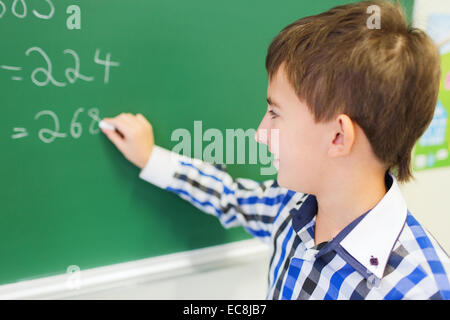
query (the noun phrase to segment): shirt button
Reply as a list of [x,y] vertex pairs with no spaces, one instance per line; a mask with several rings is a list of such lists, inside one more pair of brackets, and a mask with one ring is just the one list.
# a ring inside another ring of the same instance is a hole
[[374,266],[378,266],[379,262],[378,263],[378,258],[375,257],[371,255],[370,262],[370,264]]

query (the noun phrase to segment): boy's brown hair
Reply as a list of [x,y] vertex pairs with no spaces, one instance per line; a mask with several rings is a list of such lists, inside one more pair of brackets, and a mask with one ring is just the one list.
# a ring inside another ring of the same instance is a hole
[[[416,142],[425,131],[432,119],[437,101],[441,73],[439,52],[436,46],[426,33],[407,24],[404,12],[398,1],[394,4],[387,1],[365,1],[333,8],[326,12],[300,19],[287,26],[274,38],[269,47],[266,59],[266,68],[270,79],[284,61],[287,75],[300,100],[306,103],[317,122],[327,121],[341,113],[346,114],[362,128],[368,139],[375,154],[388,170],[395,169],[398,182],[407,182],[412,178],[411,167],[411,153]],[[380,29],[368,27],[368,6],[377,5],[380,10]]]

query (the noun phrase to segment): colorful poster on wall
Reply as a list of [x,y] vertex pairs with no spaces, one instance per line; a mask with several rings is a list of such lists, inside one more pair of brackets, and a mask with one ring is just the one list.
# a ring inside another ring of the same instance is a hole
[[413,166],[414,170],[421,170],[439,167],[450,166],[450,159],[449,155],[450,147],[450,125],[449,121],[450,109],[450,14],[430,14],[426,28],[426,32],[435,42],[438,46],[441,55],[442,75],[438,100],[432,121],[426,131],[416,144],[413,161]]

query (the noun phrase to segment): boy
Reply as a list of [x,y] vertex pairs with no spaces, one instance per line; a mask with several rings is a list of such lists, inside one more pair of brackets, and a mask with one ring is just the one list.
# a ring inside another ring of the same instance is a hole
[[[183,198],[202,210],[217,216],[225,227],[241,225],[249,232],[271,246],[268,299],[450,299],[450,288],[448,274],[450,262],[448,256],[429,233],[419,224],[408,210],[397,182],[407,182],[411,177],[410,160],[413,147],[432,119],[439,89],[440,73],[440,58],[436,47],[424,32],[408,27],[399,5],[381,1],[366,1],[334,8],[319,15],[303,18],[287,26],[273,40],[268,50],[266,64],[269,80],[267,92],[268,110],[260,124],[256,136],[258,142],[267,144],[274,154],[274,165],[278,170],[277,180],[258,182],[242,178],[234,179],[221,167],[179,155],[155,145],[151,124],[141,115],[124,114],[103,120],[114,125],[124,135],[123,139],[113,131],[102,129],[108,137],[128,159],[141,169],[140,177]],[[367,8],[373,5],[380,7],[381,28],[368,28]],[[279,131],[278,141],[270,141],[271,134],[262,136],[261,131]]]

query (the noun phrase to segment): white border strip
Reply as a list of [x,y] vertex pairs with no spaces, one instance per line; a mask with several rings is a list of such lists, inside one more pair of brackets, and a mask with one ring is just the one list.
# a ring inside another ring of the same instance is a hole
[[24,281],[0,286],[0,299],[59,299],[113,288],[125,285],[158,280],[200,272],[216,268],[220,268],[249,262],[260,257],[267,256],[269,247],[257,239],[251,239],[200,249],[150,258],[80,271],[77,275],[78,289],[73,287],[74,274],[65,274],[32,280]]

